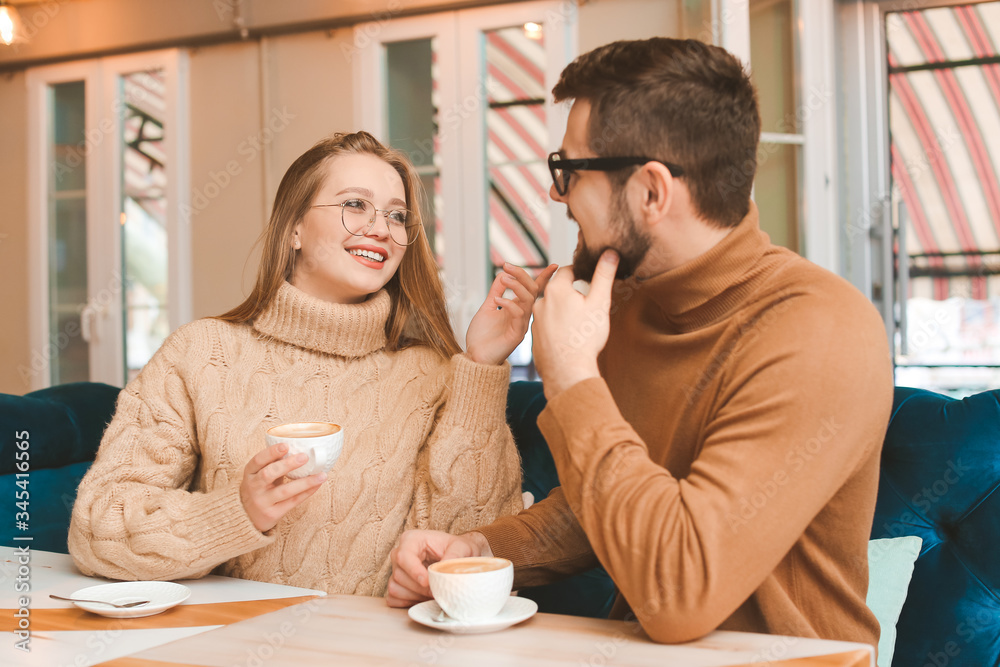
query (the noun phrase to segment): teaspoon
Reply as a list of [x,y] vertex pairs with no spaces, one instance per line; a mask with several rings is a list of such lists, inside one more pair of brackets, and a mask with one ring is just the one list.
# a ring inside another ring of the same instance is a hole
[[83,602],[109,605],[116,608],[132,608],[149,604],[150,600],[143,600],[124,603],[116,603],[105,601],[77,599],[59,596],[51,594],[48,597],[58,600],[74,602]]

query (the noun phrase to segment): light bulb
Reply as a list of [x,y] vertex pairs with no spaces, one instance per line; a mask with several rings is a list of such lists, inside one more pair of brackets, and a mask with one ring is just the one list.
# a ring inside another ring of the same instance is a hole
[[6,45],[12,45],[15,35],[14,22],[9,10],[8,6],[0,6],[0,40]]

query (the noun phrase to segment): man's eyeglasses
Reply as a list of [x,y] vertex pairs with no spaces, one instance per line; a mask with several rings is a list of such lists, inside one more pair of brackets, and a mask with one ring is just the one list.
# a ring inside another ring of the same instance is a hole
[[320,204],[312,207],[340,207],[343,227],[353,236],[363,236],[369,233],[376,220],[376,213],[381,213],[385,219],[392,241],[401,246],[406,246],[415,241],[419,234],[419,224],[407,209],[393,209],[389,210],[377,209],[371,201],[359,198],[353,198],[337,204]]
[[675,178],[684,175],[684,169],[677,165],[652,158],[642,157],[603,157],[572,159],[565,158],[558,152],[553,152],[548,157],[548,165],[556,191],[560,196],[564,196],[568,193],[569,182],[573,172],[582,170],[593,171],[614,171],[651,162],[657,162],[665,166]]

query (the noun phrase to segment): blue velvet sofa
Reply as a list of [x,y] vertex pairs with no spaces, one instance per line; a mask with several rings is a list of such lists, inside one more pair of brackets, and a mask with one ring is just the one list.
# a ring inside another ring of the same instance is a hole
[[[923,540],[898,622],[893,664],[899,667],[1000,667],[1000,393],[1000,389],[959,400],[916,389],[898,388],[882,455],[882,470],[872,538],[918,536]],[[13,504],[16,488],[16,444],[27,430],[30,468],[30,532],[35,549],[65,552],[69,514],[78,483],[94,456],[102,431],[112,415],[118,390],[105,384],[81,383],[54,387],[22,396],[0,395],[0,446],[0,489]],[[507,415],[523,458],[525,490],[542,499],[558,482],[554,463],[535,421],[546,403],[539,382],[514,382],[509,389]],[[521,594],[536,600],[543,611],[602,617],[608,614],[614,593],[613,583],[601,568],[548,586],[522,590]],[[0,543],[14,546],[13,536],[20,534],[12,511],[0,523]]]
[[[30,546],[35,549],[65,553],[69,518],[78,485],[94,458],[103,432],[113,413],[119,389],[105,384],[84,382],[64,384],[19,396],[0,394],[0,495],[9,505],[0,520],[0,543],[9,546],[24,545],[13,541],[15,535],[31,535]],[[14,507],[15,498],[25,499],[24,490],[27,494],[25,509],[27,513],[26,530],[18,529]],[[19,465],[29,473],[26,478],[18,478]]]

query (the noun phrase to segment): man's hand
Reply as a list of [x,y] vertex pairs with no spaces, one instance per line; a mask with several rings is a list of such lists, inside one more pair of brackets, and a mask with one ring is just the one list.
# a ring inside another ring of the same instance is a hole
[[427,568],[432,563],[453,558],[493,555],[488,543],[483,535],[475,532],[456,536],[442,531],[411,530],[403,533],[390,555],[393,566],[393,572],[388,585],[386,596],[387,604],[391,607],[408,607],[431,598]]
[[582,380],[599,376],[597,357],[606,344],[609,333],[609,317],[612,288],[618,264],[618,254],[608,249],[603,253],[594,273],[589,292],[585,297],[573,287],[573,279],[571,270],[559,270],[546,287],[544,297],[536,301],[533,309],[534,319],[532,326],[533,354],[537,370],[542,378],[545,395],[550,399]]

